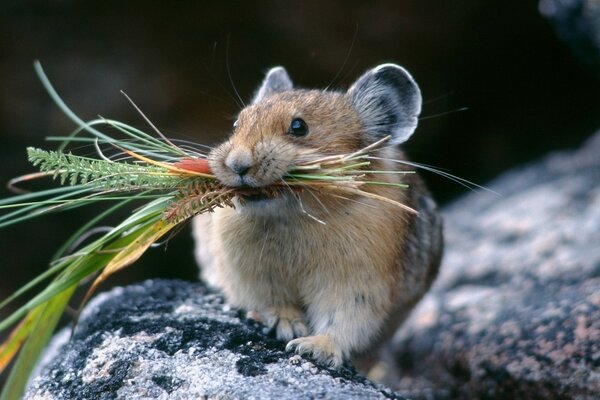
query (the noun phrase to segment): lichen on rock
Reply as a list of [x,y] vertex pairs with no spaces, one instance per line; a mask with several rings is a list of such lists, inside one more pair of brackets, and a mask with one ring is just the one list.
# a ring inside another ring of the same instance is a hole
[[337,370],[328,369],[300,356],[285,352],[285,344],[264,332],[263,326],[245,317],[244,313],[228,306],[220,294],[209,291],[201,284],[181,281],[154,280],[122,288],[117,288],[99,296],[87,306],[72,339],[68,341],[69,331],[65,330],[55,337],[46,353],[38,374],[30,383],[25,399],[149,399],[249,398],[306,399],[320,397],[347,399],[400,399],[396,394],[363,378],[347,367]]

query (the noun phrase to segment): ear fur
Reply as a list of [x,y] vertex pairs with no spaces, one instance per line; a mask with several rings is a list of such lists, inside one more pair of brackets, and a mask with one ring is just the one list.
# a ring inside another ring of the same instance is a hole
[[420,90],[412,77],[404,68],[394,64],[383,64],[368,71],[357,80],[347,92],[365,127],[369,142],[375,141],[391,134],[393,143],[403,143],[413,134],[418,122],[418,115],[420,114],[422,101]]
[[266,75],[261,85],[257,90],[251,104],[255,104],[261,101],[267,97],[275,93],[291,90],[293,89],[293,84],[285,68],[281,66],[277,66],[270,69]]

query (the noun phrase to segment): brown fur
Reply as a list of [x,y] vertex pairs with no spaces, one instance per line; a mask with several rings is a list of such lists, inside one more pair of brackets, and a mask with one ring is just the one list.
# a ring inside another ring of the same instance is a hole
[[[417,174],[376,175],[378,180],[409,183],[407,190],[392,187],[370,186],[372,192],[405,204],[419,211],[418,217],[391,204],[371,198],[345,195],[341,197],[311,189],[300,192],[285,192],[273,199],[243,204],[236,200],[236,208],[218,209],[213,213],[196,217],[194,230],[197,241],[197,258],[203,264],[202,277],[210,284],[222,289],[231,304],[250,311],[298,352],[311,354],[318,359],[336,366],[353,357],[376,350],[386,337],[390,336],[430,286],[437,273],[442,249],[441,222],[435,206]],[[364,147],[363,125],[347,94],[312,90],[292,90],[274,94],[242,110],[231,138],[211,153],[210,164],[215,174],[225,185],[262,187],[280,180],[291,165],[311,157],[352,152]],[[306,137],[295,137],[287,133],[291,119],[301,117],[310,128]],[[252,164],[243,179],[227,165],[233,161]],[[378,156],[401,160],[404,156],[396,147],[380,150]],[[383,161],[373,169],[398,170],[400,165]]]

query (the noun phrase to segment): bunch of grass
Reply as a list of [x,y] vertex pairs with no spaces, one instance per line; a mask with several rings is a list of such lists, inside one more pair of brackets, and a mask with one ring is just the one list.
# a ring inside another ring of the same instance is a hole
[[[111,202],[112,206],[84,225],[59,249],[47,270],[0,303],[0,309],[30,293],[41,283],[48,281],[47,286],[28,300],[0,323],[0,332],[14,327],[8,338],[0,347],[0,373],[18,353],[18,357],[0,397],[1,400],[20,398],[37,360],[76,288],[91,277],[96,277],[86,293],[84,303],[106,278],[136,261],[148,248],[180,224],[200,213],[212,211],[216,207],[232,207],[235,194],[254,189],[225,187],[212,175],[206,159],[206,150],[191,143],[175,143],[165,137],[148,121],[158,134],[153,136],[121,122],[102,118],[84,122],[71,111],[60,98],[48,80],[40,65],[36,62],[35,69],[48,92],[64,113],[79,126],[70,136],[48,138],[62,142],[56,151],[49,151],[31,148],[27,149],[29,160],[41,171],[13,179],[9,185],[17,190],[27,181],[51,176],[60,183],[60,187],[19,195],[0,201],[0,209],[7,212],[0,216],[0,228],[43,215],[93,204]],[[395,204],[410,211],[415,211],[394,201],[364,190],[364,185],[390,185],[384,182],[370,181],[365,177],[387,172],[370,170],[369,152],[384,145],[385,139],[354,153],[332,156],[304,162],[291,168],[282,181],[262,190],[276,195],[281,188],[315,188],[340,194],[367,196]],[[140,202],[145,203],[133,211],[129,217],[99,238],[77,249],[81,237],[106,217],[118,210]],[[94,156],[74,154],[66,148],[75,144],[95,148]],[[111,128],[123,137],[111,136],[99,130],[102,126]],[[401,188],[406,186],[399,184],[392,184]]]

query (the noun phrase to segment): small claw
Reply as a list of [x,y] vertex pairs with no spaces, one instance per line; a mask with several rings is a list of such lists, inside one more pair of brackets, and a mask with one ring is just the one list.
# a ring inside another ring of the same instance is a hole
[[302,314],[297,310],[293,308],[284,308],[280,309],[269,309],[261,312],[263,322],[266,326],[268,331],[275,333],[278,339],[287,341],[298,337],[308,335],[308,329],[302,318]]
[[286,351],[294,351],[299,354],[303,355],[310,354],[318,361],[336,368],[340,367],[343,362],[342,352],[337,349],[328,335],[318,335],[312,336],[302,337],[289,341],[286,346]]
[[308,329],[303,321],[299,319],[291,320],[280,318],[278,322],[276,331],[276,335],[278,339],[287,341],[296,338],[308,335]]

